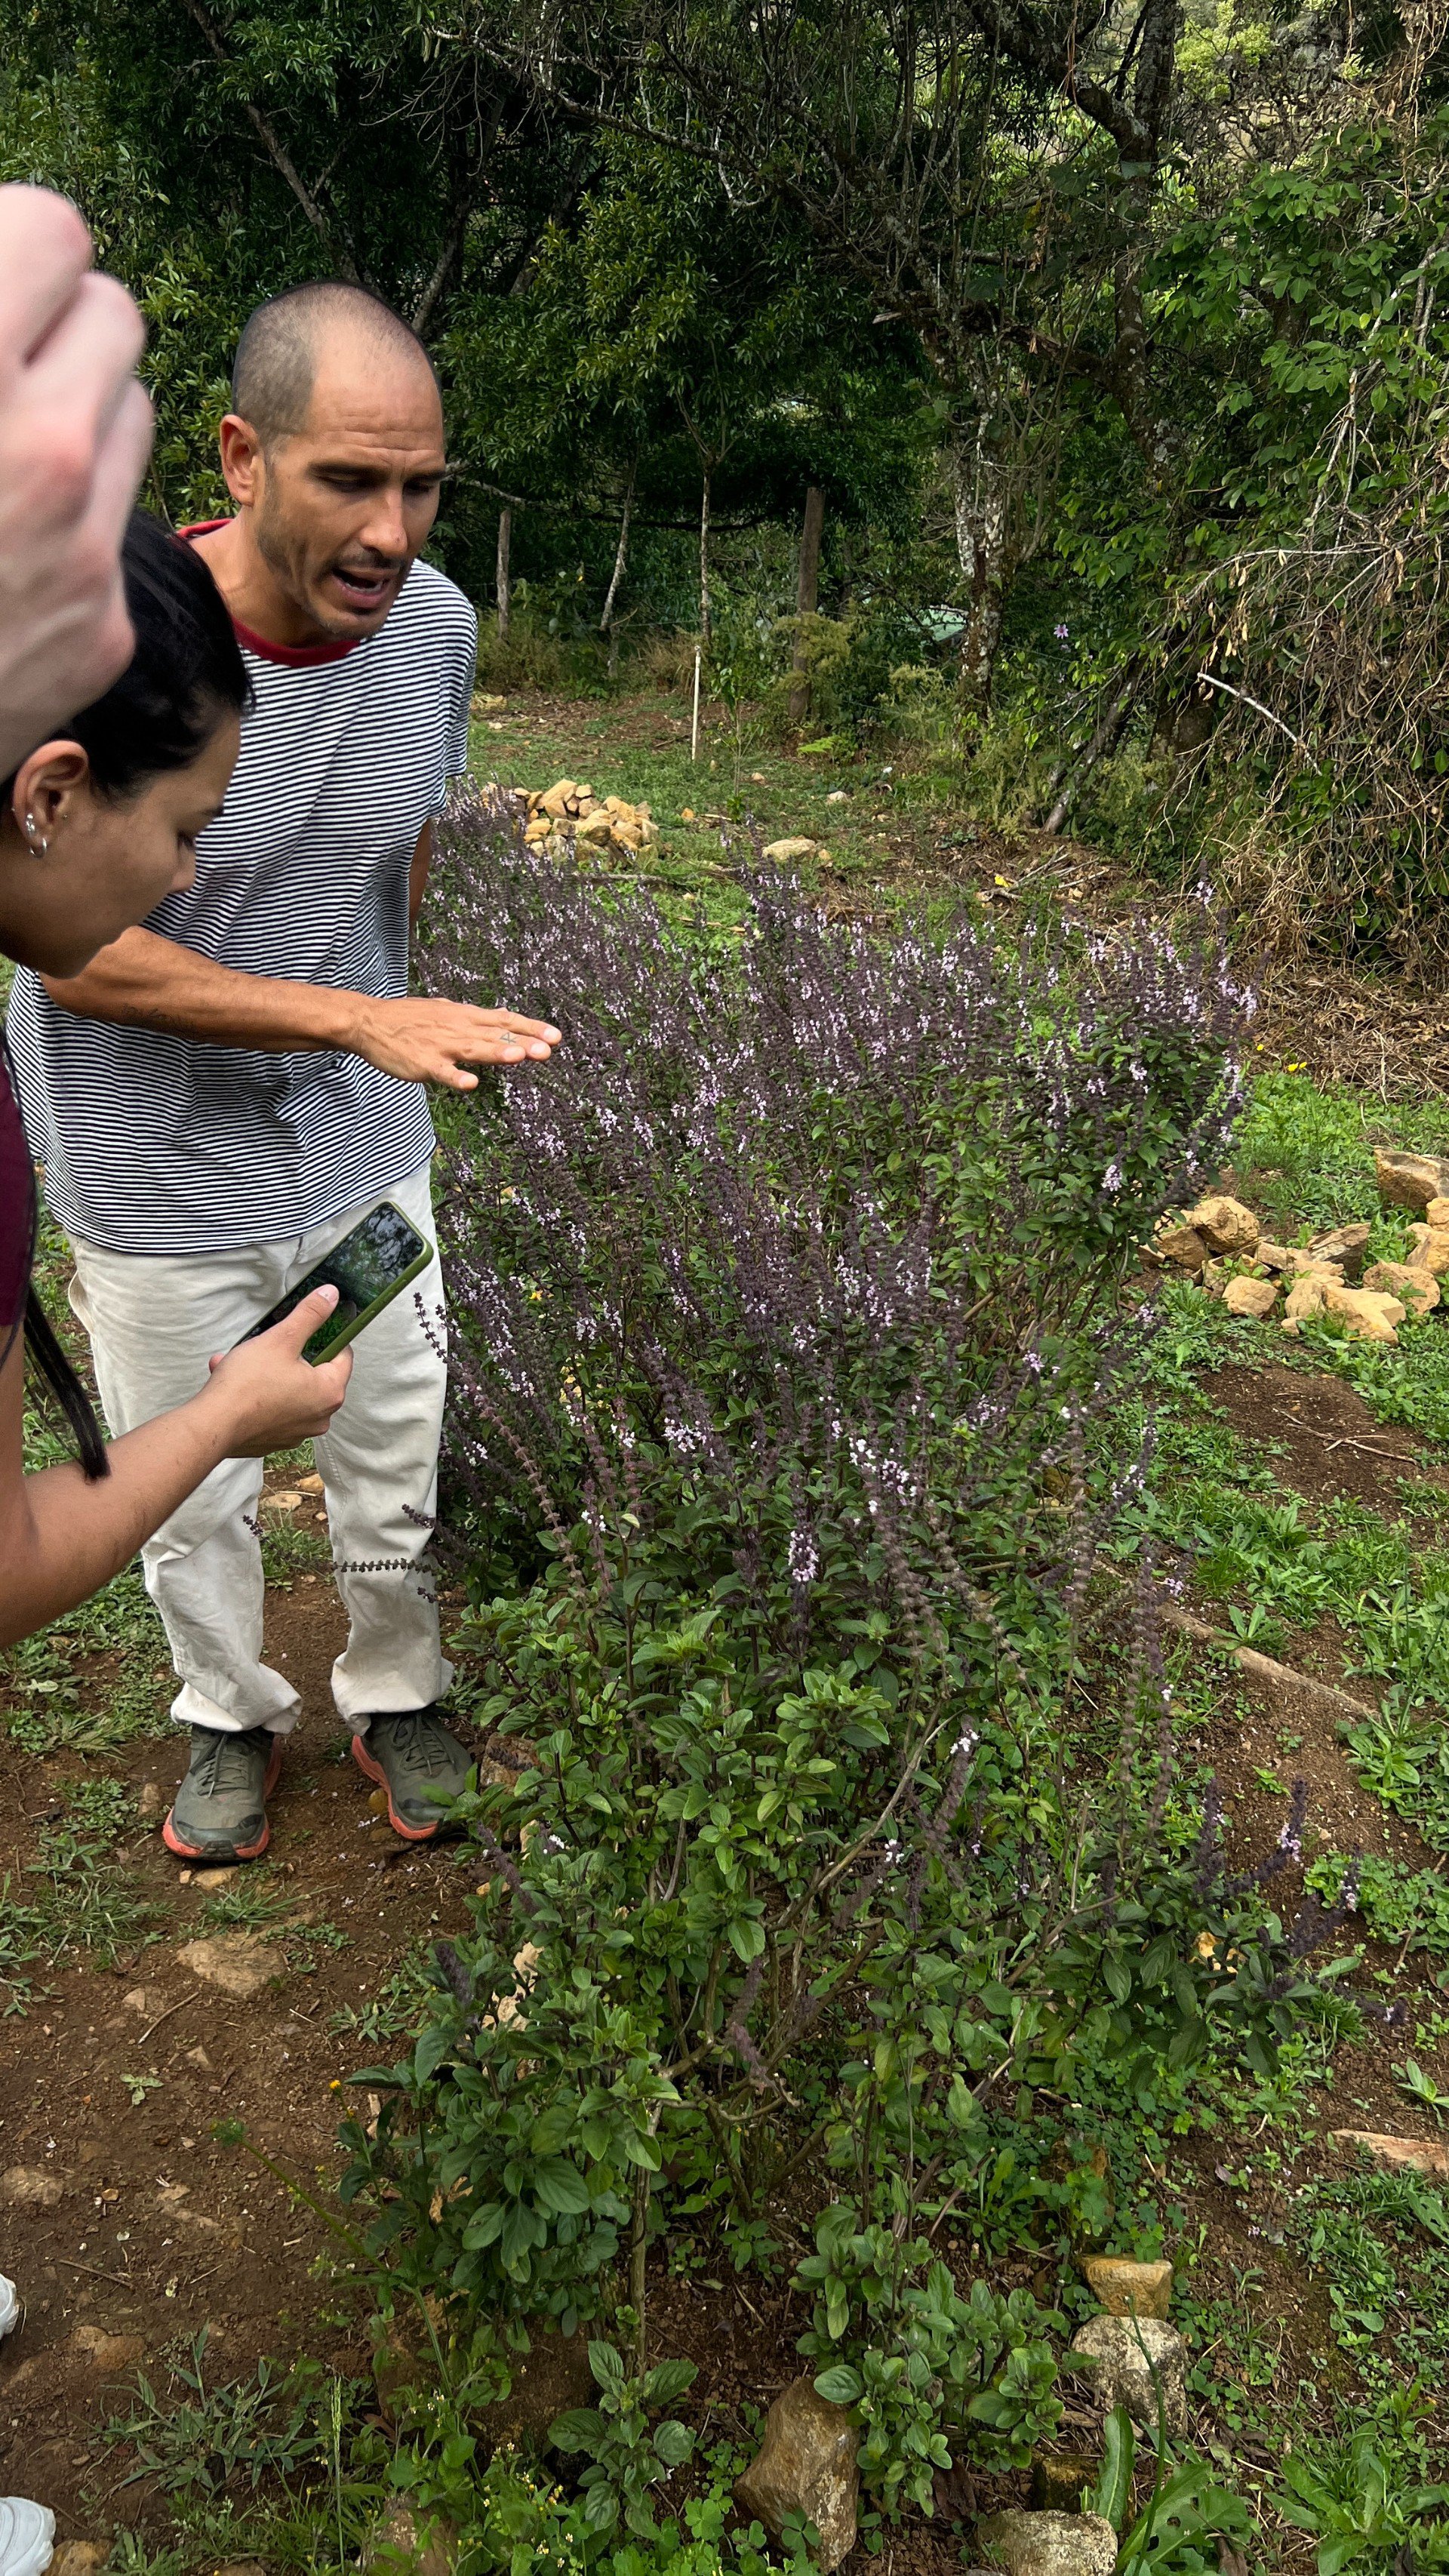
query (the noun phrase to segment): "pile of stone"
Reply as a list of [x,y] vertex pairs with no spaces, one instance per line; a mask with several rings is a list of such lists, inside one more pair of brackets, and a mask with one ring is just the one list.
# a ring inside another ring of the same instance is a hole
[[590,784],[562,777],[546,790],[514,791],[526,814],[523,839],[530,846],[554,847],[561,854],[571,843],[580,850],[629,852],[635,854],[654,845],[660,836],[646,803],[632,803],[615,795],[597,799]]
[[[1174,2269],[1168,2261],[1141,2263],[1118,2257],[1088,2256],[1081,2268],[1102,2310],[1077,2331],[1064,2362],[1065,2373],[1084,2382],[1092,2403],[1103,2415],[1120,2405],[1153,2441],[1160,2416],[1174,2439],[1186,2433],[1186,2346],[1167,2318]],[[849,2410],[820,2397],[808,2375],[791,2382],[770,2406],[758,2455],[735,2482],[734,2496],[742,2511],[778,2537],[795,2515],[814,2523],[821,2537],[815,2559],[822,2576],[830,2576],[854,2546],[857,2531],[858,2435]],[[1033,2466],[1031,2508],[995,2513],[978,2523],[976,2537],[984,2556],[1011,2576],[1113,2576],[1118,2536],[1106,2518],[1081,2509],[1082,2494],[1096,2483],[1100,2464],[1093,2455],[1040,2454]]]
[[1334,1316],[1351,1337],[1395,1345],[1399,1324],[1426,1316],[1442,1303],[1441,1279],[1449,1272],[1449,1160],[1384,1150],[1375,1151],[1376,1183],[1384,1209],[1415,1211],[1418,1220],[1407,1227],[1411,1259],[1364,1264],[1370,1229],[1365,1223],[1320,1231],[1306,1247],[1278,1245],[1263,1234],[1255,1212],[1230,1195],[1210,1195],[1176,1218],[1162,1221],[1148,1250],[1153,1258],[1195,1280],[1238,1315],[1264,1319],[1279,1312],[1283,1332],[1297,1335],[1304,1320]]

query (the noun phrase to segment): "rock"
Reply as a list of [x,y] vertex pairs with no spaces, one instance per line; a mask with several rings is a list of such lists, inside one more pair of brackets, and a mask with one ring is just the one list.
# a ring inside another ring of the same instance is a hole
[[1092,2513],[1009,2509],[987,2517],[977,2525],[975,2539],[1012,2576],[1112,2576],[1118,2552],[1118,2536],[1106,2518]]
[[14,2166],[0,2173],[0,2200],[11,2205],[47,2208],[58,2206],[63,2197],[63,2184],[59,2176],[41,2169]]
[[1362,1285],[1365,1292],[1392,1297],[1402,1303],[1411,1315],[1423,1316],[1441,1303],[1441,1292],[1437,1278],[1425,1268],[1391,1261],[1382,1261],[1374,1264],[1364,1272]]
[[138,1811],[141,1818],[146,1821],[152,1821],[159,1816],[170,1803],[169,1795],[161,1783],[157,1781],[146,1781],[139,1790]]
[[135,2366],[145,2355],[146,2343],[144,2336],[114,2334],[96,2326],[83,2324],[76,2329],[73,2339],[75,2349],[86,2356],[94,2367],[108,2377]]
[[304,1495],[321,1495],[325,1490],[324,1481],[319,1472],[298,1479],[298,1490]]
[[1449,1195],[1429,1201],[1424,1212],[1424,1221],[1432,1228],[1438,1230],[1449,1230]]
[[1225,1196],[1209,1196],[1188,1212],[1184,1222],[1202,1236],[1209,1251],[1220,1255],[1237,1254],[1251,1257],[1256,1250],[1260,1235],[1259,1221],[1254,1213],[1240,1202]]
[[1080,2512],[1083,2490],[1090,2490],[1096,2485],[1100,2462],[1086,2453],[1064,2453],[1055,2455],[1039,2455],[1033,2460],[1031,2472],[1030,2503],[1034,2510],[1076,2514]]
[[[96,2576],[96,2572],[105,2566],[110,2555],[111,2544],[79,2540],[63,2543],[55,2550],[50,2562],[49,2576]],[[219,2576],[225,2576],[225,2571],[219,2571]]]
[[201,2071],[208,2073],[212,2071],[212,2063],[203,2046],[199,2045],[185,2052],[186,2062]]
[[854,2545],[857,2527],[858,2437],[847,2410],[820,2397],[807,2376],[791,2382],[769,2407],[759,2455],[734,2482],[734,2498],[741,2511],[760,2520],[773,2535],[780,2536],[786,2516],[794,2511],[814,2523],[821,2535],[817,2562],[824,2576],[829,2576]]
[[1310,1251],[1291,1246],[1288,1250],[1288,1268],[1296,1280],[1315,1279],[1324,1284],[1345,1285],[1345,1274],[1340,1266],[1323,1259]]
[[614,819],[605,807],[597,807],[579,820],[576,826],[576,839],[579,843],[607,845],[613,838],[615,827]]
[[1331,2143],[1343,2147],[1357,2147],[1368,2153],[1375,2162],[1390,2170],[1409,2170],[1441,2176],[1449,2175],[1449,2142],[1439,2139],[1419,2139],[1353,2130],[1340,2130],[1329,2133]]
[[1407,1310],[1399,1298],[1345,1287],[1326,1286],[1323,1292],[1325,1313],[1341,1320],[1350,1337],[1394,1345],[1397,1341],[1397,1325],[1404,1320]]
[[1261,1236],[1256,1249],[1255,1259],[1262,1268],[1272,1272],[1281,1273],[1293,1270],[1297,1265],[1297,1257],[1294,1249],[1279,1245]]
[[1449,1193],[1449,1166],[1436,1157],[1376,1149],[1374,1157],[1376,1186],[1382,1204],[1423,1211],[1435,1200]]
[[1326,1283],[1321,1279],[1310,1276],[1297,1279],[1287,1295],[1285,1306],[1285,1327],[1320,1316],[1324,1310]]
[[537,801],[537,811],[543,815],[556,820],[564,818],[578,795],[577,783],[570,779],[565,778],[559,780],[549,789],[541,794]]
[[1438,1278],[1449,1272],[1449,1228],[1432,1227],[1426,1223],[1409,1225],[1407,1232],[1412,1249],[1411,1260],[1412,1266],[1425,1269]]
[[215,2576],[267,2576],[267,2571],[260,2561],[253,2559],[225,2562],[215,2571]]
[[263,1510],[279,1512],[292,1512],[300,1507],[302,1499],[299,1489],[284,1489],[263,1494],[261,1501]]
[[1092,2291],[1109,2316],[1120,2318],[1135,2316],[1162,2320],[1168,2316],[1174,2266],[1167,2260],[1144,2262],[1104,2255],[1084,2257],[1080,2266]]
[[768,861],[778,864],[788,864],[796,860],[815,855],[819,846],[815,839],[803,836],[781,838],[763,848],[763,857]]
[[1159,2385],[1168,2433],[1179,2437],[1186,2431],[1185,2346],[1181,2335],[1167,2323],[1149,2318],[1126,2319],[1105,2315],[1092,2319],[1073,2337],[1069,2356],[1092,2376],[1096,2395],[1105,2412],[1120,2402],[1139,2425],[1151,2431],[1156,2429]]
[[1156,1236],[1152,1248],[1162,1259],[1194,1275],[1201,1271],[1207,1258],[1207,1247],[1201,1234],[1192,1226],[1181,1225],[1167,1229]]
[[1223,1292],[1222,1302],[1228,1311],[1241,1317],[1265,1319],[1277,1301],[1278,1287],[1275,1281],[1243,1275],[1230,1279]]
[[360,2563],[363,2576],[432,2576],[451,2576],[458,2556],[458,2537],[453,2525],[439,2517],[420,2522],[408,2506],[395,2503],[363,2544]]
[[1362,1271],[1370,1229],[1366,1224],[1356,1223],[1329,1230],[1312,1237],[1309,1249],[1313,1257],[1340,1266],[1349,1282],[1357,1281]]
[[231,1933],[193,1941],[178,1951],[179,1962],[187,1971],[237,1999],[247,2000],[261,1993],[272,1979],[285,1973],[285,1961],[279,1949],[246,1933]]

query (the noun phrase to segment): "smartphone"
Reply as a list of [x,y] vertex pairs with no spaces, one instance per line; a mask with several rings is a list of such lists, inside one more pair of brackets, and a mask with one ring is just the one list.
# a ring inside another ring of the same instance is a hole
[[241,1338],[254,1339],[284,1318],[315,1288],[331,1284],[339,1290],[338,1306],[304,1345],[302,1356],[315,1365],[334,1357],[357,1337],[431,1262],[434,1250],[394,1204],[383,1200]]

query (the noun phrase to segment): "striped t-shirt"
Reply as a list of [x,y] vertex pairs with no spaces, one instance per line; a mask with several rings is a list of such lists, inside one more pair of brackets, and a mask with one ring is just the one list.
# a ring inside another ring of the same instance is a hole
[[[423,823],[443,810],[448,778],[465,767],[477,621],[462,592],[433,566],[416,561],[382,629],[359,642],[287,649],[237,629],[256,697],[222,815],[200,836],[194,889],[165,898],[144,926],[236,970],[392,998],[407,992],[409,870]],[[434,1139],[425,1093],[345,1051],[274,1053],[222,1046],[77,1016],[54,1005],[34,973],[16,971],[8,1024],[31,1148],[45,1166],[47,1200],[67,1233],[85,1242],[136,1255],[200,1253],[299,1234],[398,1185],[430,1156]]]

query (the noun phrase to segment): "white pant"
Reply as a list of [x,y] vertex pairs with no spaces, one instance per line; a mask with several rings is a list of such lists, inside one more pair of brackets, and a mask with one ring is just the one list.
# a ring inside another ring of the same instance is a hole
[[[371,1714],[416,1709],[443,1695],[453,1675],[441,1652],[433,1585],[419,1564],[436,1501],[437,1457],[447,1369],[424,1331],[415,1300],[420,1295],[434,1334],[444,1333],[443,1289],[437,1259],[357,1338],[347,1397],[314,1452],[325,1486],[336,1577],[350,1620],[348,1645],[331,1672],[336,1708],[354,1726]],[[71,1303],[89,1334],[99,1392],[109,1427],[117,1437],[192,1396],[207,1383],[209,1357],[229,1348],[368,1212],[371,1201],[297,1237],[202,1255],[127,1255],[75,1241]],[[264,1588],[257,1516],[264,1464],[257,1458],[224,1461],[173,1514],[143,1550],[146,1585],[162,1616],[181,1688],[171,1708],[177,1721],[233,1732],[261,1725],[284,1734],[295,1725],[299,1698],[291,1683],[261,1660]],[[428,1165],[387,1193],[429,1240],[433,1239]]]

